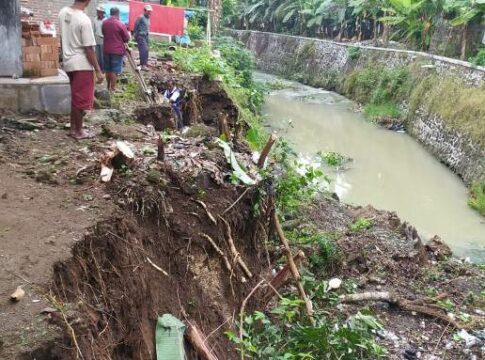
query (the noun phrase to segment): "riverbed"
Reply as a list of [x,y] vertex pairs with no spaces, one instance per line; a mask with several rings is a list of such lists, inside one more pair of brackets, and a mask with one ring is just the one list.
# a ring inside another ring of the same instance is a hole
[[283,80],[267,74],[256,73],[256,80],[276,84],[279,90],[273,90],[267,95],[263,110],[268,127],[287,140],[303,159],[313,159],[318,152],[336,152],[353,159],[344,170],[325,169],[331,180],[330,187],[344,202],[357,205],[371,205],[379,209],[395,211],[403,221],[407,221],[416,227],[424,241],[437,234],[449,245],[457,256],[468,257],[475,262],[485,262],[485,219],[467,206],[467,189],[459,177],[437,160],[409,135],[383,129],[367,120],[361,113],[357,112],[355,103],[338,94]]

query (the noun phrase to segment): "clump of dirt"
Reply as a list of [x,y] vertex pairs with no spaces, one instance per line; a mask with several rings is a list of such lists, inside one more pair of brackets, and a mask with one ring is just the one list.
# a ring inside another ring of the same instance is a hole
[[158,131],[162,131],[168,129],[175,129],[176,125],[175,119],[170,104],[158,104],[156,105],[142,106],[135,109],[135,116],[137,120],[141,123],[145,125],[151,125]]
[[182,111],[184,119],[186,125],[193,125],[201,122],[206,125],[217,127],[219,118],[225,115],[229,121],[229,125],[233,128],[237,120],[239,112],[237,108],[224,89],[221,82],[211,80],[201,75],[173,74],[165,74],[159,73],[152,76],[150,84],[162,94],[166,90],[170,81],[172,81],[182,91],[184,98],[182,102]]

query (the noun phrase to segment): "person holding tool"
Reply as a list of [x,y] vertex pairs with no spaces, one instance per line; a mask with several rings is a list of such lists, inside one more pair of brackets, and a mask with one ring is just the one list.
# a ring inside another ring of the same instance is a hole
[[151,13],[153,9],[151,5],[146,5],[144,8],[144,13],[138,17],[135,23],[134,28],[134,36],[137,43],[138,48],[140,57],[140,65],[143,71],[148,71],[149,47],[149,39],[150,19]]
[[176,87],[174,82],[170,80],[167,85],[167,89],[164,93],[164,98],[169,101],[177,119],[177,129],[182,130],[184,124],[183,121],[183,117],[181,109],[181,100],[182,102],[181,90]]
[[96,8],[96,16],[93,21],[93,29],[96,42],[96,54],[97,60],[102,70],[104,71],[103,60],[103,42],[102,25],[106,18],[105,15],[105,11],[102,5],[101,5]]
[[86,110],[93,110],[94,100],[95,77],[97,83],[100,84],[104,81],[104,76],[96,58],[95,49],[96,43],[91,21],[84,11],[89,5],[91,0],[75,0],[72,6],[65,7],[60,11],[59,16],[61,31],[61,39],[63,59],[63,67],[69,77],[71,90],[71,119],[70,136],[77,140],[85,139],[94,137],[96,135],[83,129],[83,120]]
[[104,21],[102,28],[102,32],[104,37],[104,44],[103,48],[105,69],[107,82],[107,87],[109,91],[115,91],[118,77],[123,71],[123,60],[126,50],[126,45],[130,39],[130,35],[125,25],[120,20],[120,9],[114,6],[110,11],[110,18]]

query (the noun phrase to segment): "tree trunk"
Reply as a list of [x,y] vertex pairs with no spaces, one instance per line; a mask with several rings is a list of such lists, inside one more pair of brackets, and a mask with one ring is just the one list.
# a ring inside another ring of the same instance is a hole
[[464,61],[466,60],[467,47],[468,43],[468,26],[469,25],[465,24],[463,26],[462,38],[461,51],[460,59]]
[[209,15],[211,18],[212,32],[215,33],[220,29],[220,23],[222,11],[222,7],[221,0],[208,0],[208,8],[210,12]]

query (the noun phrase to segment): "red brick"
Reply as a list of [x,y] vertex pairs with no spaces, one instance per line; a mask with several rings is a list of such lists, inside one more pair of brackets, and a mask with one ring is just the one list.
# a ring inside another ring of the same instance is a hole
[[40,60],[45,61],[58,61],[59,57],[59,55],[56,51],[56,53],[41,53],[40,58]]
[[59,39],[58,38],[50,37],[45,37],[43,36],[36,39],[38,45],[55,45],[57,48],[59,41]]
[[41,69],[57,69],[58,67],[58,62],[56,61],[41,61]]
[[23,53],[26,54],[40,54],[41,52],[41,48],[38,46],[28,46],[23,48]]
[[41,60],[41,56],[40,54],[30,53],[24,53],[23,56],[23,60],[27,62],[40,62]]

